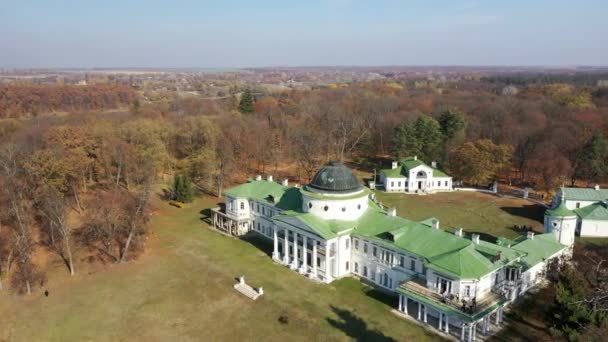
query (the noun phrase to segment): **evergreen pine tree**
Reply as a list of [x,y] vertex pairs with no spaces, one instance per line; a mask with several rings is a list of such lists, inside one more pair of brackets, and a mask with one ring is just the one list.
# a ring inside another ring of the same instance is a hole
[[241,99],[239,105],[239,111],[243,113],[250,113],[254,112],[254,99],[252,94],[250,90],[246,89],[241,96]]
[[174,178],[173,190],[174,200],[185,203],[192,201],[194,193],[191,181],[187,175],[183,175],[177,174]]

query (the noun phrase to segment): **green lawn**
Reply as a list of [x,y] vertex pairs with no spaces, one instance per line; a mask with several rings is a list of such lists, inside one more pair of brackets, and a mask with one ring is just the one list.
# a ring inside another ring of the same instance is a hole
[[385,206],[396,207],[398,215],[414,220],[422,220],[433,216],[439,219],[441,227],[445,229],[451,229],[455,227],[461,227],[468,233],[476,232],[509,238],[517,237],[521,233],[511,229],[515,225],[522,225],[531,226],[536,232],[542,232],[544,211],[543,207],[522,199],[495,196],[491,194],[472,192],[460,192],[438,193],[426,196],[398,193],[386,193],[377,191],[376,196]]
[[[356,279],[344,279],[329,285],[317,284],[273,262],[263,251],[252,243],[223,236],[207,229],[200,219],[199,210],[213,206],[215,201],[207,198],[198,200],[187,208],[177,209],[157,200],[157,209],[152,221],[153,234],[148,242],[148,254],[128,264],[100,266],[79,262],[76,276],[70,279],[63,267],[56,262],[48,274],[50,295],[47,299],[38,291],[29,297],[18,297],[5,290],[0,293],[0,340],[21,341],[129,341],[206,340],[210,341],[239,340],[289,341],[334,340],[401,340],[417,341],[438,340],[437,336],[389,313],[396,300],[364,286]],[[231,287],[242,273],[253,286],[263,286],[266,294],[256,301],[245,298]],[[277,322],[279,315],[289,316],[288,325]]]

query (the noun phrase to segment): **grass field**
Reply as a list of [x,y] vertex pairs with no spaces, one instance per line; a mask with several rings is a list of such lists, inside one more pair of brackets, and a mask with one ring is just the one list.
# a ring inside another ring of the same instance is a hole
[[514,225],[523,225],[531,227],[538,232],[543,232],[543,222],[544,208],[523,199],[504,197],[498,197],[491,194],[472,192],[461,192],[439,193],[424,196],[398,193],[392,193],[376,192],[376,196],[385,206],[396,207],[398,215],[414,220],[421,220],[431,217],[439,219],[441,227],[445,229],[457,227],[462,227],[467,233],[477,233],[514,238],[521,234],[513,229]]

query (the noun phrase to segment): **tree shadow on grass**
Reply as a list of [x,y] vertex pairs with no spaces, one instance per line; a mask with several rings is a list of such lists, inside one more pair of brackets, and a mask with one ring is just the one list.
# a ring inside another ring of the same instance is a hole
[[385,335],[381,332],[374,329],[370,329],[365,321],[350,311],[345,309],[341,309],[331,305],[330,307],[338,319],[334,319],[329,317],[326,319],[329,324],[345,333],[348,336],[358,341],[378,341],[387,342],[396,340]]
[[500,209],[510,214],[510,215],[522,217],[542,223],[543,221],[545,208],[539,205],[532,204],[528,205],[524,205],[520,207],[500,207]]

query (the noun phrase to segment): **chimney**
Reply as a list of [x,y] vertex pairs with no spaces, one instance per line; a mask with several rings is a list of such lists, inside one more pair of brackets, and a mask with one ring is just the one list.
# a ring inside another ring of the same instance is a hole
[[417,160],[417,156],[414,156],[414,160]]
[[257,180],[255,181],[261,181],[262,180],[262,176],[261,175],[257,175],[255,179]]
[[436,161],[432,161],[431,163],[431,167],[433,168],[437,168],[437,162]]
[[458,228],[454,231],[454,235],[458,237],[462,237],[463,235],[463,230],[462,228]]
[[595,190],[600,190],[600,187],[597,183],[594,187]]
[[387,213],[389,217],[390,216],[396,216],[396,208],[389,208]]
[[496,255],[495,254],[493,262],[496,262],[500,260],[501,258],[501,251],[498,251]]
[[474,244],[479,244],[480,240],[480,235],[478,234],[472,234],[472,240]]
[[431,222],[433,230],[434,229],[439,229],[439,220],[435,219],[434,218]]
[[533,240],[534,238],[534,232],[532,231],[527,231],[526,236],[527,239]]
[[398,163],[397,161],[393,161],[392,164],[392,169],[396,169],[398,167]]
[[289,183],[288,179],[284,179],[282,183],[283,186],[288,186],[289,184]]
[[274,181],[273,180],[273,176],[272,175],[268,175],[267,177],[267,181],[270,182]]

